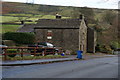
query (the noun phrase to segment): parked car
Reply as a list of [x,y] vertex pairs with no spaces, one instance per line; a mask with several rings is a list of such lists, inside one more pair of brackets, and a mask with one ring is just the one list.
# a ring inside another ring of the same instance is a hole
[[[40,43],[29,45],[27,46],[30,47],[37,47],[39,49],[36,49],[36,53],[41,53],[46,50],[45,49],[46,48],[48,49],[46,49],[47,54],[51,54],[49,53],[57,51],[60,49],[56,49],[56,48],[53,44],[46,42],[40,42]],[[33,53],[34,53],[34,49],[29,49],[30,52]],[[33,55],[34,54],[32,54],[32,55]]]

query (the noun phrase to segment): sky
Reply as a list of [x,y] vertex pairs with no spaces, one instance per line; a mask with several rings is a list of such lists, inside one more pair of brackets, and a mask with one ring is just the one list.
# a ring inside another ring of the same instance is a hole
[[32,3],[34,2],[34,4],[42,4],[53,5],[68,6],[83,7],[99,8],[108,9],[118,9],[118,5],[119,7],[118,3],[120,0],[2,0],[2,1],[17,2],[22,2],[27,3],[25,2]]

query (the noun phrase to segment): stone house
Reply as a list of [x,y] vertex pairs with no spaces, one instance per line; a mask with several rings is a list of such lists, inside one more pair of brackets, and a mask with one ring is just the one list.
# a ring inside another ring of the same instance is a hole
[[[18,32],[34,32],[36,36],[36,42],[49,42],[54,44],[55,46],[60,47],[61,47],[65,50],[74,51],[74,52],[78,50],[82,50],[85,54],[86,53],[89,47],[86,46],[89,46],[87,42],[87,35],[88,35],[87,33],[88,27],[87,27],[83,17],[80,19],[39,19],[37,22],[37,24],[25,25],[18,30]],[[92,45],[94,45],[93,43]]]

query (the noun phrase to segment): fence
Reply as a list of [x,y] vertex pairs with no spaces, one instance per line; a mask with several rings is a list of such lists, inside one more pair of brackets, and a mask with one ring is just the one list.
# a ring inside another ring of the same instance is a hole
[[[62,48],[60,47],[61,48],[57,48],[59,50],[57,51],[56,52],[56,48],[46,48],[34,47],[0,47],[2,55],[1,53],[0,55],[4,56],[4,60],[7,60],[7,56],[10,55],[16,54],[14,55],[20,54],[23,59],[24,54],[31,54],[35,56],[38,54],[42,54],[44,56],[48,54],[55,54],[57,52],[58,53],[62,53]],[[9,49],[17,49],[18,52],[13,53],[9,53],[8,50]],[[40,50],[42,52],[37,52]],[[49,51],[48,52],[48,50],[49,50]],[[30,51],[30,52],[29,53],[29,51]]]

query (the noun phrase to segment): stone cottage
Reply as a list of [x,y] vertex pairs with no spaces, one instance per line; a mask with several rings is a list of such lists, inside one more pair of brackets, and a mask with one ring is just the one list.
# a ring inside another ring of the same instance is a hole
[[[79,19],[59,19],[61,18],[57,19],[39,19],[37,22],[37,24],[27,25],[25,25],[18,30],[18,32],[34,32],[36,36],[36,42],[48,42],[52,43],[56,46],[61,47],[66,50],[74,51],[74,52],[78,50],[82,50],[85,54],[87,52],[87,48],[89,48],[86,46],[89,46],[87,42],[87,28],[86,24],[84,20],[84,17],[83,17]],[[92,45],[94,45],[93,43]]]

